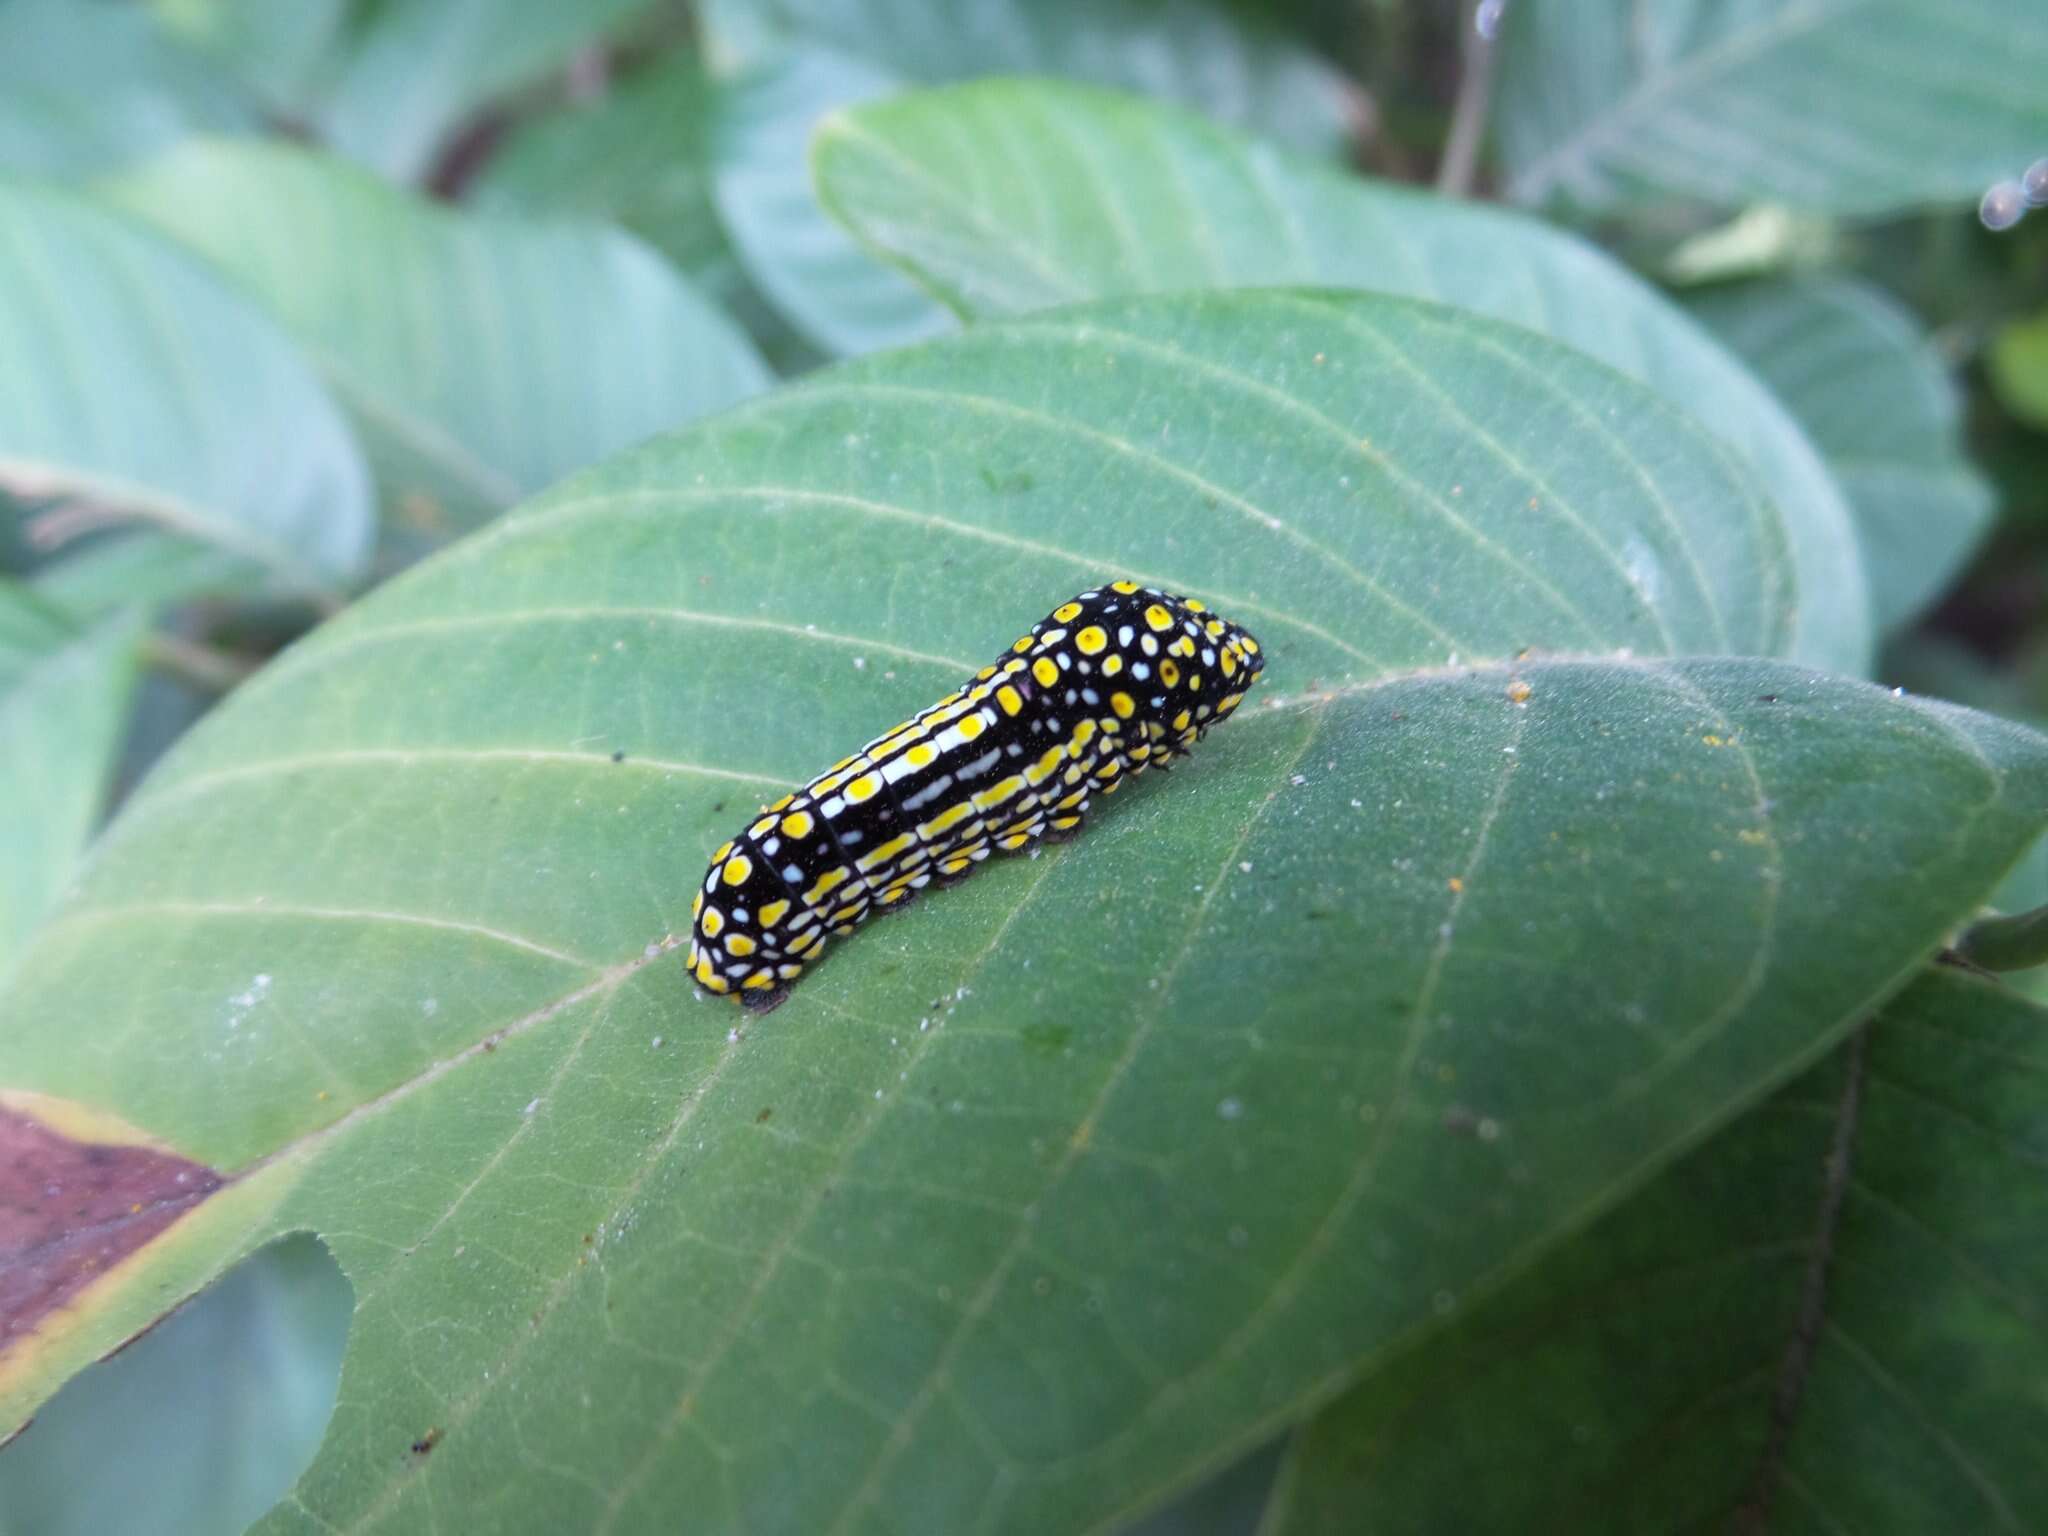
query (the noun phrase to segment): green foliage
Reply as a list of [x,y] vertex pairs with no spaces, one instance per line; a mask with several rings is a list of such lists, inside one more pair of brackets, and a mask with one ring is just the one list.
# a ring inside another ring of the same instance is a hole
[[1945,591],[1991,525],[1992,489],[1962,453],[1959,395],[1944,365],[1908,311],[1876,290],[1852,280],[1809,278],[1755,282],[1707,293],[1689,302],[1690,310],[1754,368],[1805,427],[1855,510],[1879,628],[1895,631]]
[[614,229],[520,223],[447,213],[344,164],[278,145],[200,140],[106,187],[106,197],[199,251],[276,314],[318,362],[375,460],[388,514],[440,537],[480,522],[563,474],[671,423],[730,403],[764,384],[766,371],[737,327],[634,241]]
[[[1339,284],[1437,299],[1549,333],[1634,376],[1714,422],[1751,453],[1788,521],[1800,587],[1801,656],[1841,669],[1861,669],[1868,647],[1865,592],[1841,494],[1787,412],[1667,301],[1584,242],[1529,219],[1365,181],[1129,98],[1040,83],[997,82],[913,96],[830,120],[816,142],[821,194],[873,248],[890,256],[963,317],[1010,313],[1093,295],[1287,283]],[[1051,152],[1026,158],[1006,152],[1016,142],[1048,143]]]
[[0,361],[0,485],[18,496],[78,498],[215,544],[262,564],[283,584],[307,588],[336,587],[358,572],[367,557],[371,514],[364,468],[352,436],[308,364],[269,320],[183,253],[82,198],[26,180],[0,180],[0,331],[10,342]]
[[2048,94],[2039,89],[2048,58],[2048,11],[2006,0],[1879,0],[1841,7],[1780,0],[1731,5],[1668,0],[1645,9],[1621,0],[1590,0],[1584,4],[1510,6],[1500,82],[1500,143],[1509,189],[1522,202],[1564,199],[1594,209],[1676,196],[1728,205],[1766,198],[1833,213],[1871,215],[1936,203],[1973,204],[1992,183],[2017,176],[2048,140]]
[[[951,1531],[1308,1536],[1319,1531],[2044,1528],[2048,1085],[2040,1043],[2048,986],[2048,525],[2041,522],[2043,212],[1994,234],[1974,205],[2048,146],[2040,21],[1991,3],[1513,5],[1490,45],[1448,7],[1195,0],[613,0],[588,8],[521,0],[0,0],[0,1312],[0,1464],[0,1531]],[[1117,574],[1202,598],[1259,636],[1269,667],[1245,708],[1180,767],[1097,802],[1084,837],[1004,859],[837,944],[770,1017],[694,993],[677,952],[708,855],[771,799],[965,678],[1055,602]]]

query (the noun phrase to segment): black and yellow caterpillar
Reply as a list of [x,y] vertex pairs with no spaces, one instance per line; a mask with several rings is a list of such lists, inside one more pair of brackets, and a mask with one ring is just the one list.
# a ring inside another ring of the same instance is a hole
[[1185,754],[1206,729],[1235,710],[1264,666],[1259,644],[1249,633],[1191,601],[1125,580],[1082,593],[1056,609],[965,685],[769,807],[715,854],[695,900],[688,964],[698,985],[764,1011],[778,1004],[831,937],[849,934],[872,910],[899,905],[929,882],[958,880],[994,849],[1018,851],[1037,839],[1061,840],[1079,831],[1093,793],[1108,794],[1152,763]]

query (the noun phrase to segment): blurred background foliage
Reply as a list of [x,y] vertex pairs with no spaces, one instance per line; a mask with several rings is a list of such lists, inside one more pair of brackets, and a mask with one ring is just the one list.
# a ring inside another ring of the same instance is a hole
[[[1874,0],[1834,23],[1782,5],[1454,5],[1437,0],[709,0],[0,0],[0,762],[0,975],[98,825],[165,747],[266,659],[364,590],[574,469],[822,363],[948,330],[958,321],[829,217],[814,192],[806,147],[826,112],[916,88],[996,75],[1038,74],[1147,94],[1336,166],[1516,204],[1587,236],[1672,293],[1781,398],[1822,454],[1866,533],[1882,681],[2048,724],[2048,205],[2048,50],[2048,12],[1994,0]],[[233,1530],[269,1506],[309,1460],[332,1401],[349,1288],[315,1242],[282,1244],[69,1388],[0,1460],[0,1526],[10,1532]],[[1151,1532],[1250,1529],[1275,1463],[1265,1454],[1146,1526]],[[2010,909],[2048,902],[2048,855],[2040,849],[2001,898]]]

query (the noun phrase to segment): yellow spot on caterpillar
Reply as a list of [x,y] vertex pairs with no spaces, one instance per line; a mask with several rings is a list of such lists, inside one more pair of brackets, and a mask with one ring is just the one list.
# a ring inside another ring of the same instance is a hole
[[1076,647],[1084,654],[1093,655],[1102,651],[1108,645],[1108,637],[1106,632],[1101,626],[1092,625],[1082,628],[1075,636]]
[[1161,660],[1158,670],[1158,674],[1162,683],[1169,688],[1177,686],[1180,680],[1180,669],[1177,663],[1170,659]]
[[1135,713],[1135,702],[1129,693],[1119,691],[1112,694],[1110,700],[1111,708],[1120,719],[1129,719]]
[[905,832],[872,849],[857,861],[859,869],[863,872],[873,869],[899,855],[914,842],[913,834]]
[[1188,685],[1191,692],[1199,692],[1203,684],[1203,675],[1197,671],[1190,674],[1188,680]]
[[1020,833],[1002,838],[999,845],[1007,851],[1014,851],[1023,847],[1031,840],[1027,834]]
[[846,880],[850,872],[847,867],[841,866],[823,874],[803,896],[807,905],[816,907],[822,899]]
[[1188,710],[1183,710],[1173,719],[1172,726],[1175,731],[1183,731],[1188,730],[1191,718]]
[[726,885],[736,887],[744,883],[751,873],[753,868],[751,861],[746,855],[735,855],[729,859],[725,866],[722,877]]
[[752,938],[740,933],[728,934],[724,942],[724,947],[729,954],[738,957],[744,957],[755,952],[757,945]]
[[794,963],[786,963],[778,966],[776,974],[781,979],[786,981],[793,980],[802,975],[805,968],[802,964]]
[[1013,687],[1007,685],[998,690],[996,697],[998,703],[1006,714],[1014,716],[1022,711],[1024,704],[1023,696]]
[[973,803],[979,809],[985,810],[1001,804],[1017,795],[1027,786],[1022,776],[1012,775],[973,796]]
[[1112,584],[1110,590],[1125,595],[1134,594],[1139,590],[1139,586],[1136,582],[1128,580],[1121,580]]
[[917,830],[924,838],[931,839],[942,835],[971,815],[973,811],[972,802],[962,801],[940,813],[929,821],[921,824]]
[[1145,618],[1148,625],[1155,631],[1165,631],[1172,628],[1174,623],[1171,613],[1161,604],[1152,604],[1145,610]]
[[1233,676],[1237,669],[1238,665],[1235,652],[1226,647],[1220,654],[1220,663],[1221,671],[1225,677]]
[[764,929],[773,928],[787,912],[791,904],[788,899],[780,899],[763,905],[757,912],[758,921]]
[[1058,668],[1052,660],[1046,657],[1039,657],[1032,666],[1032,675],[1042,687],[1051,687],[1059,680]]
[[[1225,632],[1225,627],[1220,621],[1212,619],[1205,624],[1205,632],[1212,639],[1221,639]],[[1191,604],[1190,608],[1198,606]]]
[[711,862],[716,863],[725,859],[731,852],[734,845],[730,840],[720,846],[714,853]]
[[1190,612],[1199,613],[1207,611],[1205,604],[1197,600],[1186,600],[1185,606]]
[[1260,651],[1258,643],[1250,635],[1242,635],[1241,640],[1244,649],[1251,655],[1258,655]]
[[776,820],[773,816],[766,816],[754,823],[749,829],[749,836],[758,839],[764,836],[775,826]]
[[954,728],[958,731],[964,741],[971,741],[979,737],[985,730],[988,723],[984,717],[977,713],[962,717]]
[[797,811],[784,816],[780,825],[783,833],[794,839],[801,840],[807,838],[813,830],[815,825],[814,819],[808,811]]
[[909,748],[905,755],[906,761],[916,768],[920,768],[930,765],[937,757],[937,748],[929,742],[921,742]]
[[755,972],[746,978],[742,984],[745,989],[761,990],[772,987],[775,983],[775,979],[771,972],[764,969]]
[[881,789],[882,779],[878,774],[868,772],[848,783],[845,790],[845,798],[851,803],[861,803],[871,798]]
[[767,812],[780,812],[793,802],[796,793],[792,792],[783,796],[773,804],[762,809]]
[[723,914],[715,906],[704,910],[701,919],[701,926],[705,936],[715,938],[724,926]]
[[1022,654],[1030,650],[1034,642],[1034,637],[1028,634],[1020,637],[1013,643],[1012,650],[1017,653]]
[[977,681],[984,681],[994,676],[996,668],[992,666],[988,666],[980,669],[975,675]]
[[1123,670],[1124,662],[1122,655],[1113,654],[1104,659],[1101,665],[1103,676],[1113,676],[1118,674]]
[[704,901],[704,892],[700,889],[694,894],[691,911],[693,919],[701,914]]
[[1052,616],[1055,622],[1063,624],[1071,622],[1075,618],[1083,611],[1082,606],[1079,602],[1069,601],[1055,610]]

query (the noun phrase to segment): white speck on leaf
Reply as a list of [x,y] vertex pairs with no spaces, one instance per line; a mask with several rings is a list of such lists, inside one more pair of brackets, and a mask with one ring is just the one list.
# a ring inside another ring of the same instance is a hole
[[536,1112],[541,1102],[541,1098],[537,1097],[527,1102],[522,1111],[523,1116],[530,1117]]
[[1226,1097],[1217,1104],[1217,1112],[1219,1117],[1227,1121],[1235,1121],[1244,1114],[1244,1105],[1237,1097]]

